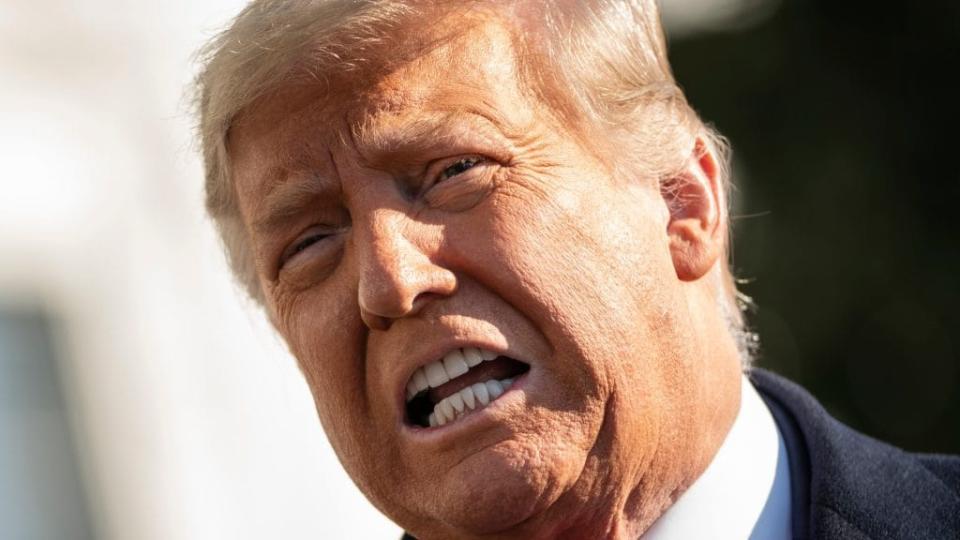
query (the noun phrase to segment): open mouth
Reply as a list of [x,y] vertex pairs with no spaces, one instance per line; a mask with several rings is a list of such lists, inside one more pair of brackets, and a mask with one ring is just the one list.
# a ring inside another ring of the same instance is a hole
[[467,347],[452,350],[441,359],[420,367],[414,373],[406,385],[406,419],[411,424],[423,427],[438,427],[455,421],[486,406],[502,395],[513,383],[516,378],[529,371],[529,364],[483,349]]

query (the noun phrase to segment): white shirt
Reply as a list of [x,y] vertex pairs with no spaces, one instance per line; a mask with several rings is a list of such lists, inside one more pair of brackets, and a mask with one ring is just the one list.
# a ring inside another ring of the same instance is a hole
[[700,538],[737,540],[741,539],[776,540],[791,538],[790,478],[788,459],[784,441],[769,410],[747,378],[743,376],[740,409],[730,430],[713,460],[704,472],[690,487],[643,535],[643,540],[682,540]]

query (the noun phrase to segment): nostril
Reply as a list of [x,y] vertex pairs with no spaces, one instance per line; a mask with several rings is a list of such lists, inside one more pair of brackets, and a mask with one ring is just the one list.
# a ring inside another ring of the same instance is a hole
[[420,312],[426,305],[435,300],[442,298],[445,295],[434,292],[427,291],[417,295],[411,303],[409,307],[403,308],[398,313],[392,314],[382,314],[365,306],[362,301],[360,304],[361,317],[366,326],[372,330],[383,331],[389,330],[393,321],[400,318],[413,316]]
[[386,317],[372,313],[361,307],[361,317],[364,323],[370,330],[383,331],[389,330],[393,320],[387,317]]
[[412,303],[409,314],[415,314],[421,311],[426,305],[435,300],[442,298],[444,295],[434,292],[426,291],[418,294]]
[[374,222],[369,228],[370,238],[365,242],[359,241],[357,261],[359,276],[358,291],[358,301],[368,326],[373,329],[383,330],[390,326],[384,319],[394,320],[414,315],[434,299],[452,294],[456,287],[456,277],[452,271],[434,262],[431,258],[437,247],[417,237],[405,238],[395,224],[382,224],[378,227]]

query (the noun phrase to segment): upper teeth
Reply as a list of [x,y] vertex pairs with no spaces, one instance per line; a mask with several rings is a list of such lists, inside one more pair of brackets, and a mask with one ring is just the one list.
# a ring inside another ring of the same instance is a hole
[[465,374],[468,370],[484,361],[488,361],[497,358],[498,354],[488,350],[470,347],[455,349],[447,354],[440,360],[432,362],[417,369],[407,383],[406,392],[406,398],[408,402],[419,393],[430,388],[436,388],[459,376]]

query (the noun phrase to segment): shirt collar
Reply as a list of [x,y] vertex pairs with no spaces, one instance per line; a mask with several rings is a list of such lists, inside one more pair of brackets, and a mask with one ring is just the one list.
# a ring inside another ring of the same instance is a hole
[[741,406],[736,418],[722,445],[705,471],[651,527],[643,536],[643,540],[668,540],[693,538],[768,539],[791,539],[790,479],[788,458],[783,439],[769,410],[747,378],[743,377],[741,384]]

